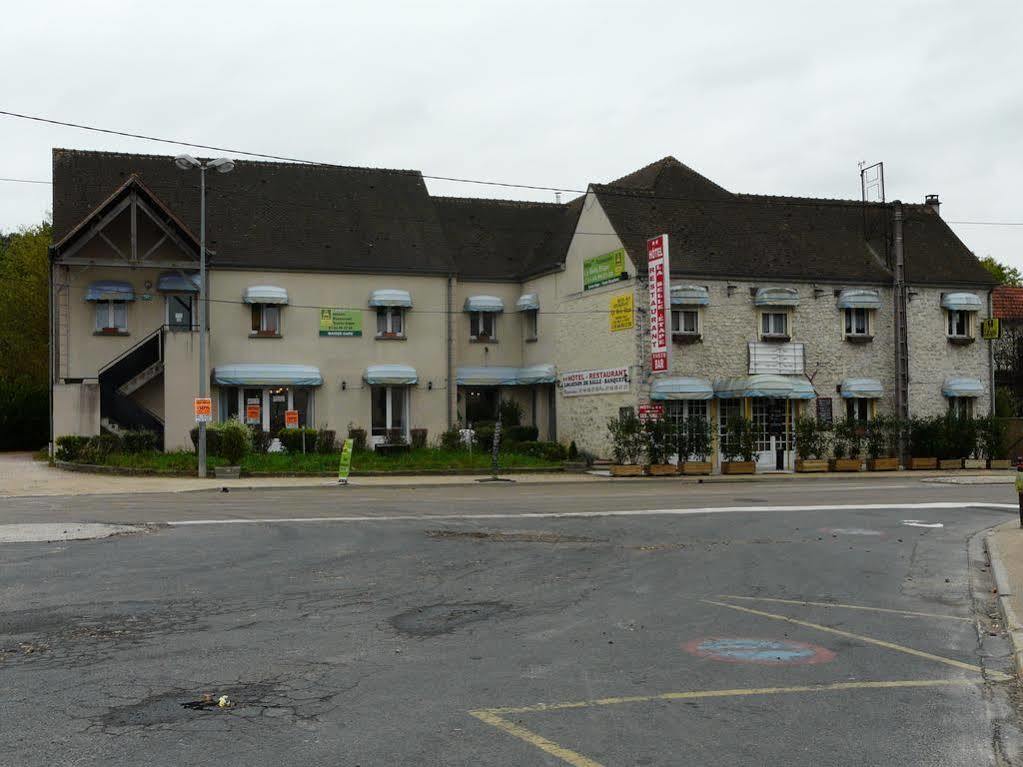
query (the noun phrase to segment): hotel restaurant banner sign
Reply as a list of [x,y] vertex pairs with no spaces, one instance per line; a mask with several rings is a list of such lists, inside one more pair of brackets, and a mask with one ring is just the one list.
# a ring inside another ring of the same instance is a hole
[[591,290],[618,282],[628,277],[625,265],[625,249],[620,249],[584,260],[583,265],[583,290]]
[[562,375],[561,382],[562,395],[567,397],[583,395],[612,393],[629,391],[629,370],[627,366],[613,368],[586,370],[567,372]]
[[667,373],[670,369],[670,327],[669,323],[670,299],[669,293],[670,289],[669,244],[667,233],[647,240],[649,305],[650,341],[650,360],[652,373]]

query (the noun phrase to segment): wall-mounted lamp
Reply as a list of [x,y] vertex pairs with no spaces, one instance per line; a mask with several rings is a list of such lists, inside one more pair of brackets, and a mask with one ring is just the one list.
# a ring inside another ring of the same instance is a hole
[[341,383],[341,387],[342,391],[345,391],[347,387],[346,382],[347,381],[342,381]]
[[432,391],[433,387],[433,383],[434,382],[430,381],[428,383],[428,390]]

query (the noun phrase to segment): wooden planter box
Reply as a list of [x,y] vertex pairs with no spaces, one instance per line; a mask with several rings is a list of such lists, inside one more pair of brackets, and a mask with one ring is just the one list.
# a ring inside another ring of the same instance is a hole
[[909,460],[909,470],[933,470],[938,468],[938,458],[926,457],[917,458],[912,456]]
[[652,464],[647,466],[647,473],[651,476],[673,476],[678,474],[678,466],[671,464]]
[[862,463],[861,459],[857,458],[844,458],[840,459],[830,459],[829,463],[831,472],[856,472],[860,471]]
[[796,472],[806,473],[817,472],[826,472],[830,470],[828,459],[797,459],[795,463],[795,468]]
[[240,466],[214,466],[214,474],[217,479],[238,479],[240,476]]
[[941,459],[937,461],[939,470],[948,470],[961,469],[963,466],[963,459]]
[[963,459],[963,469],[971,469],[975,470],[987,468],[987,461],[984,459]]
[[644,468],[642,465],[628,465],[612,464],[610,468],[611,475],[617,477],[622,477],[643,476]]
[[894,457],[881,457],[867,460],[867,467],[869,471],[893,471],[898,470],[899,466],[898,458]]
[[1011,459],[989,459],[988,464],[988,468],[993,469],[1008,469],[1012,468]]
[[685,475],[709,475],[712,471],[712,463],[709,461],[692,461],[688,460],[681,466],[681,473]]
[[721,463],[722,474],[728,475],[755,474],[756,470],[756,463],[753,461],[725,461]]

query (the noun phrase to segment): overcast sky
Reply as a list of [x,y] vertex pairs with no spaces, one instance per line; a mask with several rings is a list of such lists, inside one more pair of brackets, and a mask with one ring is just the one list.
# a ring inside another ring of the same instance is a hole
[[[0,109],[251,151],[355,165],[420,169],[429,174],[576,188],[617,177],[670,153],[733,192],[859,198],[858,161],[885,161],[888,198],[921,202],[927,193],[940,193],[946,220],[1023,221],[1023,2],[718,2],[443,2],[182,2],[35,2],[5,6]],[[0,177],[48,180],[53,146],[173,154],[177,148],[0,117]],[[0,231],[38,222],[50,207],[49,186],[0,182]],[[1023,227],[953,225],[970,249],[1023,267]],[[431,192],[551,200],[554,195],[436,182]]]

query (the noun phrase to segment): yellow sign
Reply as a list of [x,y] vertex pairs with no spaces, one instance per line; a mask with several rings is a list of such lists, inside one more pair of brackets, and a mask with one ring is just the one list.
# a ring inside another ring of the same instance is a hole
[[981,331],[983,340],[995,340],[1001,337],[1000,318],[986,318],[981,321]]
[[611,298],[610,307],[610,330],[614,332],[634,328],[634,311],[633,294],[629,292]]

